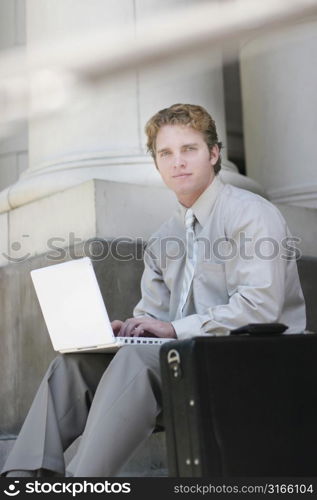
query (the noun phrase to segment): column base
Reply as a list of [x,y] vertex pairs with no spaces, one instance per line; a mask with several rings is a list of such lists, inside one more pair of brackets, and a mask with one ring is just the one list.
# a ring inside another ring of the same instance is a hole
[[36,255],[49,252],[57,254],[62,249],[96,237],[108,239],[121,238],[133,239],[142,238],[146,241],[153,232],[169,217],[176,207],[177,203],[174,194],[163,186],[132,185],[125,183],[113,182],[102,180],[90,180],[65,190],[37,200],[0,215],[0,230],[2,241],[0,259],[0,266],[24,261]]

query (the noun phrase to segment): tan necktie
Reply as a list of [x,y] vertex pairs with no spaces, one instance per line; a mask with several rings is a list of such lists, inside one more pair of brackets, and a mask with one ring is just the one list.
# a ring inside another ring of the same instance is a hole
[[181,293],[180,300],[177,313],[177,317],[180,318],[183,316],[183,311],[189,295],[193,278],[196,261],[196,245],[194,229],[195,217],[192,210],[188,209],[185,216],[186,238],[186,258],[184,270],[182,288]]

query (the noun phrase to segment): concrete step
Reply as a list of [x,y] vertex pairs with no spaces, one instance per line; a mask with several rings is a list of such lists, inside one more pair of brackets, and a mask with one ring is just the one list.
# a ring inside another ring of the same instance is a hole
[[[143,477],[166,476],[168,475],[165,444],[165,432],[158,432],[153,434],[146,442],[142,444],[131,459],[126,464],[118,475],[118,477]],[[1,470],[10,451],[15,441],[15,436],[10,436],[8,437],[0,437],[0,470]],[[80,437],[65,451],[65,462],[67,465],[76,452],[80,441]]]
[[11,437],[1,437],[0,440],[0,470],[1,470],[10,451],[14,443],[15,438]]

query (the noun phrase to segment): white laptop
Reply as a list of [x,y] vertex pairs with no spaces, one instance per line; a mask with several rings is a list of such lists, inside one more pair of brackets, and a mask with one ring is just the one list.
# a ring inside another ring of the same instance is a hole
[[115,337],[101,293],[92,262],[88,257],[84,257],[38,269],[31,271],[31,276],[46,324],[53,346],[54,350],[62,353],[75,352],[114,352],[123,345],[146,345],[161,344],[172,339],[149,337]]

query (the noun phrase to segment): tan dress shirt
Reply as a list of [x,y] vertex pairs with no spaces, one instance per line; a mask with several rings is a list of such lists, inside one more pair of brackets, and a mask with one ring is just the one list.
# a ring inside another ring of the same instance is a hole
[[182,318],[176,317],[181,292],[185,255],[185,229],[184,220],[186,208],[180,204],[176,212],[149,240],[144,257],[145,268],[141,282],[142,297],[134,310],[134,316],[148,316],[172,323],[179,339],[202,335],[227,335],[233,329],[248,323],[271,322],[281,322],[289,327],[286,333],[296,333],[304,331],[306,324],[305,304],[298,274],[293,241],[285,221],[278,209],[264,198],[245,190],[224,183],[216,176],[211,184],[191,207],[196,218],[195,229],[197,258],[191,290]]

